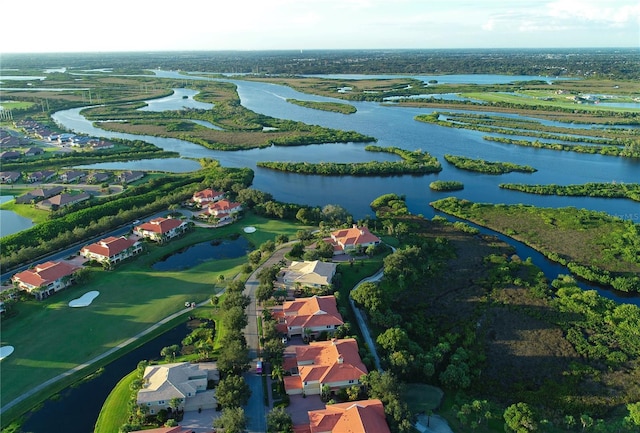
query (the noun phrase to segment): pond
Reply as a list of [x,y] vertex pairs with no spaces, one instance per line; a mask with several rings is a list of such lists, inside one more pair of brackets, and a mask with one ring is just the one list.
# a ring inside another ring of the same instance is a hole
[[199,243],[182,249],[175,253],[170,255],[155,263],[152,268],[159,271],[178,271],[185,270],[210,260],[219,259],[227,259],[241,257],[247,254],[250,247],[248,240],[242,236],[234,240],[228,239],[220,239]]
[[172,95],[162,98],[149,100],[145,101],[148,105],[139,109],[139,111],[146,111],[161,112],[166,111],[188,109],[202,109],[207,110],[212,108],[214,104],[199,102],[192,98],[200,92],[191,89],[179,88],[175,88]]
[[[0,238],[29,228],[33,226],[33,222],[29,219],[9,210],[0,210]],[[14,196],[0,196],[0,205],[14,199]]]

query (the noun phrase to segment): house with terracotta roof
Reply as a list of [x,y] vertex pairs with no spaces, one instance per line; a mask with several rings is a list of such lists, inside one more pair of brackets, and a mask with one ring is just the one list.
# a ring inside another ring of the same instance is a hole
[[210,215],[215,216],[220,222],[224,222],[232,220],[242,209],[241,203],[236,202],[232,202],[226,199],[222,199],[209,205],[207,211]]
[[325,331],[330,335],[340,326],[344,323],[341,315],[338,311],[335,297],[331,295],[326,296],[315,296],[307,298],[297,298],[292,301],[287,301],[283,303],[282,310],[277,309],[273,311],[274,316],[278,322],[278,328],[281,332],[286,333],[289,338],[296,335],[301,336],[317,337],[321,332]]
[[370,400],[356,401],[327,405],[325,409],[309,411],[309,433],[391,433],[386,420],[383,403],[378,399],[372,399]]
[[284,367],[293,374],[284,378],[285,391],[289,395],[301,394],[310,395],[320,394],[324,385],[328,385],[332,392],[360,384],[360,378],[367,373],[367,369],[360,358],[356,339],[350,338],[348,339],[335,339],[328,341],[312,342],[308,345],[295,346],[295,359],[285,358]]
[[380,239],[371,233],[367,227],[359,227],[354,224],[352,228],[336,230],[331,233],[331,237],[324,240],[332,245],[334,249],[334,255],[347,253],[351,251],[356,251],[364,249],[371,245],[377,245],[380,243]]
[[134,227],[133,233],[138,236],[157,242],[162,243],[182,234],[186,231],[188,226],[187,222],[178,219],[158,217],[148,222]]
[[77,194],[69,194],[65,193],[59,194],[44,200],[38,203],[38,207],[41,207],[50,210],[56,210],[60,208],[78,203],[90,199],[91,195],[87,193],[82,192]]
[[123,237],[108,237],[97,242],[86,246],[81,249],[80,254],[84,257],[90,260],[95,260],[99,262],[114,265],[119,262],[135,255],[142,251],[142,244],[140,241]]
[[180,362],[158,365],[146,366],[143,376],[143,384],[137,395],[137,404],[147,406],[150,410],[151,415],[157,414],[159,410],[165,409],[170,413],[172,409],[170,403],[172,399],[180,399],[179,410],[190,411],[201,409],[211,409],[217,407],[214,390],[208,388],[209,381],[219,382],[219,371],[214,363],[206,363],[192,364],[188,362]]
[[314,260],[316,261],[293,261],[287,268],[283,269],[283,282],[288,289],[296,286],[319,288],[330,286],[336,271],[337,267],[336,263]]
[[210,188],[208,188],[203,190],[195,192],[192,197],[193,201],[200,204],[214,202],[218,201],[224,198],[225,194],[222,192],[216,191]]
[[50,261],[37,265],[30,269],[17,273],[11,278],[13,283],[20,289],[35,295],[36,299],[41,300],[73,284],[75,272],[82,268],[70,264],[66,262],[54,262]]

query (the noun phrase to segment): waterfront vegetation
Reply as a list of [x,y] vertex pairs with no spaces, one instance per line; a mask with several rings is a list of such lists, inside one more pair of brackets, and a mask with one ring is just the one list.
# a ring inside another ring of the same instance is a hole
[[437,159],[426,152],[418,151],[410,151],[394,147],[384,147],[369,145],[364,149],[373,152],[385,152],[399,155],[404,160],[395,162],[391,161],[373,161],[362,163],[333,163],[325,162],[319,163],[297,162],[257,162],[257,166],[285,172],[330,176],[382,176],[412,174],[425,174],[438,172],[442,170],[441,165]]
[[[557,141],[553,142],[536,140],[532,141],[498,136],[484,136],[485,140],[530,147],[538,147],[547,149],[571,151],[582,153],[597,153],[606,155],[627,157],[640,158],[640,135],[630,130],[619,129],[567,128],[555,127],[529,120],[515,120],[501,116],[464,113],[446,113],[434,112],[427,115],[416,115],[416,120],[446,127],[467,129],[505,135],[528,136]],[[562,142],[579,143],[590,143],[588,144],[568,144]]]
[[450,197],[430,203],[435,209],[477,223],[521,241],[544,254],[548,258],[567,266],[575,275],[588,281],[607,286],[626,292],[640,292],[640,227],[631,220],[623,220],[605,213],[567,207],[559,209],[545,208],[523,205],[499,205],[480,203]]
[[357,109],[352,105],[343,103],[331,102],[308,101],[293,99],[287,99],[287,102],[309,108],[318,110],[334,112],[344,114],[352,114],[357,112]]
[[2,170],[11,171],[31,172],[60,167],[67,167],[117,161],[125,161],[141,159],[164,158],[179,157],[178,152],[165,151],[152,144],[139,140],[132,141],[117,139],[110,140],[115,144],[114,148],[98,151],[92,150],[75,151],[71,153],[58,153],[46,152],[41,156],[32,157],[3,162]]
[[595,197],[612,198],[627,198],[636,201],[640,201],[640,184],[629,184],[612,182],[610,183],[590,183],[578,185],[533,185],[504,183],[499,185],[500,188],[523,192],[532,194],[566,196]]
[[[511,405],[522,404],[534,408],[535,424],[545,425],[544,432],[579,431],[576,420],[613,427],[620,432],[631,432],[636,428],[628,417],[632,406],[640,397],[640,375],[638,330],[640,326],[640,307],[620,304],[579,288],[573,278],[563,275],[550,286],[543,273],[528,260],[515,256],[509,246],[495,238],[466,232],[438,216],[431,221],[411,215],[402,208],[402,197],[389,193],[372,202],[379,223],[401,241],[395,252],[384,259],[384,279],[379,283],[365,283],[352,293],[353,300],[366,312],[386,370],[401,380],[434,384],[445,389],[445,398],[438,411],[456,431],[504,432],[503,414],[509,413]],[[613,385],[616,389],[615,396],[608,393]]]
[[521,165],[505,162],[495,162],[446,154],[444,156],[445,160],[453,165],[457,168],[487,174],[503,174],[516,171],[517,172],[532,173],[538,170],[528,165]]
[[[122,120],[115,122],[101,122],[100,127],[109,131],[176,138],[192,142],[213,150],[236,150],[265,147],[273,145],[290,146],[332,142],[374,142],[375,138],[352,131],[341,131],[284,119],[278,119],[253,112],[240,104],[235,85],[223,82],[200,82],[194,81],[189,86],[199,92],[194,99],[213,104],[211,109],[192,109],[156,112],[139,110],[140,104],[117,104],[85,109],[81,113],[91,121]],[[209,122],[223,129],[213,129],[189,121],[191,119]]]
[[462,190],[464,187],[464,183],[457,181],[448,181],[438,180],[430,183],[429,188],[436,191],[449,191]]

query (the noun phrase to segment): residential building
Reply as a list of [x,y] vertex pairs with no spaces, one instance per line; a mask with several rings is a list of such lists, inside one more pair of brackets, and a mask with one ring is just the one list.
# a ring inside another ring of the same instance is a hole
[[192,197],[192,199],[194,202],[202,204],[205,203],[215,202],[224,198],[224,192],[216,191],[210,188],[195,192]]
[[100,140],[91,144],[92,149],[95,150],[104,150],[114,148],[114,144],[112,142]]
[[352,228],[337,230],[331,233],[331,237],[325,239],[325,241],[331,243],[334,249],[334,254],[342,254],[366,248],[371,245],[378,245],[381,240],[370,232],[367,227],[359,227],[354,224]]
[[32,147],[25,150],[24,153],[25,156],[34,156],[39,155],[44,153],[44,150],[40,148],[36,147]]
[[38,206],[47,209],[52,210],[56,210],[60,208],[78,203],[90,199],[91,195],[87,193],[82,192],[77,194],[70,194],[62,193],[44,200],[38,203]]
[[80,171],[75,171],[71,170],[73,171],[68,171],[61,174],[60,176],[60,180],[64,183],[69,183],[81,180],[82,178],[86,176],[86,172]]
[[81,268],[65,262],[54,262],[50,261],[37,265],[30,269],[15,274],[12,278],[13,283],[20,289],[35,295],[36,299],[43,299],[69,286],[73,283],[73,274]]
[[4,152],[0,152],[0,160],[4,160],[17,159],[23,156],[22,155],[21,153],[16,151],[2,151]]
[[2,171],[4,172],[0,172],[0,183],[4,183],[11,184],[15,183],[21,176],[21,172],[16,172]]
[[351,338],[347,339],[335,339],[327,341],[312,342],[308,345],[295,346],[295,358],[285,358],[284,368],[293,374],[284,378],[285,392],[290,395],[300,394],[309,395],[321,394],[323,386],[327,385],[332,392],[360,384],[360,378],[367,373],[367,369],[360,359],[356,339]]
[[118,176],[118,180],[122,183],[124,184],[133,182],[140,179],[144,177],[145,173],[140,171],[125,171]]
[[121,237],[109,237],[92,244],[86,246],[81,249],[80,254],[88,259],[113,265],[119,262],[135,255],[142,251],[142,243],[134,239],[129,239],[123,236]]
[[304,286],[308,287],[319,288],[330,286],[338,265],[331,262],[324,262],[317,260],[315,261],[293,261],[288,267],[284,269],[283,281],[286,287]]
[[185,232],[188,226],[186,222],[176,219],[159,217],[148,222],[134,227],[133,234],[161,243],[169,240]]
[[51,170],[43,170],[45,171],[40,171],[32,173],[28,178],[28,181],[32,183],[35,182],[44,182],[50,179],[54,176],[55,176],[56,172]]
[[16,203],[21,204],[37,203],[42,200],[61,194],[65,187],[59,186],[48,188],[49,189],[41,188],[37,188],[26,193],[16,198]]
[[215,216],[220,222],[224,222],[229,221],[234,219],[235,215],[242,211],[242,207],[241,203],[236,202],[232,202],[226,199],[222,199],[218,201],[210,204],[209,204],[207,212],[211,215]]
[[209,381],[218,382],[219,374],[215,364],[209,363],[192,364],[188,362],[182,362],[147,366],[144,371],[142,388],[137,393],[137,404],[148,406],[151,415],[157,414],[159,410],[166,409],[169,413],[173,410],[170,404],[173,399],[178,399],[180,403],[177,409],[187,411],[216,408],[217,404],[214,390],[207,390]]
[[372,399],[370,400],[356,401],[327,405],[325,409],[309,411],[309,433],[391,433],[386,420],[383,403],[378,399]]
[[297,298],[292,301],[287,301],[283,303],[282,310],[274,310],[273,315],[279,323],[278,328],[281,332],[286,333],[289,338],[293,336],[299,336],[316,337],[324,331],[331,335],[340,326],[344,323],[341,315],[338,311],[335,297],[331,295],[325,296],[315,296],[308,298]]
[[102,172],[95,172],[88,175],[86,181],[87,179],[87,183],[94,184],[100,184],[106,181],[112,176],[108,173]]

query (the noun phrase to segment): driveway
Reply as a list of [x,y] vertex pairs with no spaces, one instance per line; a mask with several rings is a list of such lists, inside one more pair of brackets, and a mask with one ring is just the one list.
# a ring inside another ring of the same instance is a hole
[[290,395],[290,404],[285,410],[291,415],[292,421],[294,426],[301,425],[309,425],[308,411],[323,409],[325,408],[325,404],[321,400],[320,395],[312,395],[304,397],[301,395]]
[[184,413],[183,420],[178,424],[185,429],[189,429],[195,433],[208,433],[213,432],[213,420],[221,414],[214,409],[207,409],[200,412],[196,411],[189,411]]

